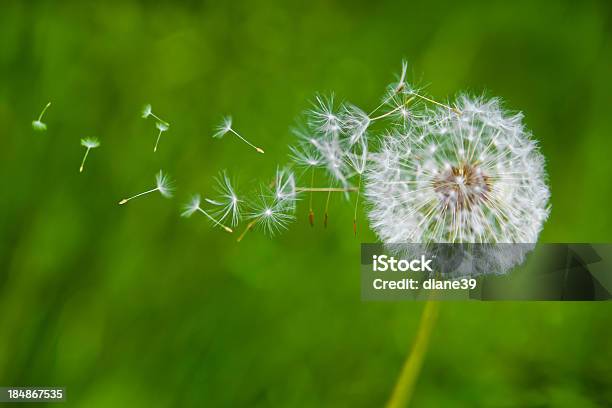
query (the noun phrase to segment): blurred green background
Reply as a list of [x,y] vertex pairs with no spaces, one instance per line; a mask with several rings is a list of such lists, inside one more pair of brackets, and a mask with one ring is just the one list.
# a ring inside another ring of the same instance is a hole
[[[67,387],[68,406],[90,407],[381,406],[387,400],[411,343],[423,305],[419,303],[362,303],[359,284],[359,243],[375,241],[361,214],[361,233],[356,240],[352,233],[352,208],[338,197],[332,202],[329,228],[321,227],[324,196],[315,200],[316,228],[307,225],[307,203],[300,203],[298,220],[286,233],[272,239],[256,232],[237,245],[233,236],[211,228],[203,217],[179,218],[179,208],[192,192],[212,193],[211,178],[222,168],[237,176],[243,189],[250,189],[255,181],[271,177],[277,164],[285,162],[294,120],[315,93],[329,91],[366,109],[374,107],[405,56],[415,79],[441,100],[463,89],[503,97],[511,109],[522,110],[547,159],[552,195],[552,214],[540,239],[549,242],[602,242],[611,241],[612,159],[610,96],[612,92],[611,6],[609,2],[424,2],[312,1],[296,2],[105,2],[1,2],[0,21],[0,386],[54,385]],[[448,302],[443,305],[412,403],[418,407],[582,407],[609,406],[612,399],[612,329],[609,303],[488,303]],[[157,169],[166,169],[177,182],[177,197],[169,201],[155,195],[118,207],[117,200],[150,187]],[[209,137],[222,115],[232,113],[236,128],[266,149],[262,157],[232,137],[221,141]],[[138,112],[146,102],[172,124],[153,155],[154,122],[141,119]],[[77,173],[83,152],[80,137],[99,136],[103,145],[91,152],[84,174]],[[47,133],[33,133],[30,124],[48,100]]]

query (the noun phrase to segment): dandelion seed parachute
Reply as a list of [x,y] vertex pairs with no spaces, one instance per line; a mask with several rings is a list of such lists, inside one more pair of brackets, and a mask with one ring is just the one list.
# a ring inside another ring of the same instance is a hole
[[156,127],[159,131],[153,151],[156,152],[158,147],[159,143],[162,133],[168,130],[169,128],[169,124],[162,122],[156,122]]
[[43,122],[39,120],[36,120],[32,122],[32,128],[37,131],[44,131],[47,129],[47,125]]
[[201,198],[200,195],[195,194],[197,195],[193,195],[189,202],[183,207],[183,211],[181,214],[182,217],[188,218],[200,209]]
[[168,198],[172,197],[174,188],[167,174],[164,174],[161,169],[156,175],[156,187],[152,189],[148,190],[127,198],[122,199],[119,203],[120,206],[134,199],[157,191],[164,197]]
[[145,105],[141,112],[141,117],[145,119],[146,119],[151,116],[152,117],[157,120],[157,121],[162,123],[168,127],[171,125],[166,121],[162,119],[158,116],[152,111],[152,107],[150,104],[146,104],[148,105]]
[[342,129],[342,121],[340,115],[335,111],[334,96],[333,94],[329,96],[316,95],[313,106],[307,113],[309,127],[314,131],[328,137],[337,137]]
[[311,139],[311,143],[317,150],[327,171],[331,178],[333,180],[345,188],[350,185],[348,173],[350,169],[348,167],[345,158],[347,150],[340,139],[336,137],[330,137],[332,138],[315,139]]
[[371,118],[362,110],[354,105],[347,104],[343,107],[342,122],[342,127],[344,132],[348,137],[348,142],[350,146],[366,138],[366,133],[371,122]]
[[148,118],[152,113],[152,107],[150,104],[146,104],[142,110],[142,118]]
[[295,179],[295,174],[287,169],[277,169],[274,186],[275,186],[274,197],[277,206],[281,208],[287,208],[294,211],[296,205],[297,197]]
[[199,194],[195,194],[197,195],[193,195],[189,202],[183,207],[184,210],[181,214],[182,217],[188,218],[196,212],[201,212],[205,216],[212,222],[214,226],[218,226],[222,228],[228,232],[232,234],[233,230],[220,222],[222,221],[217,219],[201,208],[201,198]]
[[256,227],[260,227],[266,233],[272,236],[280,231],[288,228],[289,223],[295,219],[295,208],[292,203],[287,201],[287,198],[278,198],[275,192],[269,192],[262,188],[262,191],[255,201],[250,202],[250,210],[247,214],[247,218],[252,220],[246,230]]
[[368,157],[368,148],[367,139],[363,138],[365,139],[361,139],[357,145],[352,147],[350,151],[346,153],[346,162],[349,167],[358,175],[362,175],[366,169]]
[[219,220],[219,222],[223,222],[226,219],[230,219],[230,226],[236,226],[242,217],[242,200],[238,198],[230,178],[226,172],[222,171],[216,179],[217,183],[218,197],[214,199],[205,198],[205,201],[210,204],[216,207],[213,213]]
[[32,128],[36,131],[46,131],[47,127],[47,126],[43,121],[42,123],[42,119],[46,111],[50,106],[52,102],[48,102],[45,106],[36,120],[32,121]]
[[156,188],[160,193],[163,196],[170,199],[173,195],[174,188],[170,179],[166,173],[165,175],[161,169],[156,175]]
[[96,148],[101,144],[97,138],[89,137],[88,138],[84,138],[80,140],[81,145],[89,149]]
[[213,134],[213,138],[221,138],[231,131],[232,127],[232,117],[230,116],[226,116],[222,118],[222,123],[215,128],[216,132]]
[[86,151],[83,157],[79,171],[80,172],[82,172],[84,168],[85,162],[88,156],[90,150],[96,148],[100,146],[100,143],[98,139],[93,137],[89,137],[87,138],[83,138],[80,142],[82,146],[86,147]]
[[312,144],[303,143],[298,146],[290,146],[290,150],[291,152],[290,157],[293,163],[297,166],[306,169],[310,169],[320,167],[322,164],[322,159],[319,153]]
[[227,133],[231,133],[237,137],[246,144],[253,148],[259,153],[263,154],[265,153],[263,149],[257,146],[256,146],[240,134],[233,129],[232,125],[233,121],[231,116],[227,116],[223,118],[222,123],[215,128],[215,133],[213,134],[213,138],[223,138]]

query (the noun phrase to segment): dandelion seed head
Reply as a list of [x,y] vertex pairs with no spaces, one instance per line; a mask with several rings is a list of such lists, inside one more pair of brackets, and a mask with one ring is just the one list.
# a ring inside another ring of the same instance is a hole
[[88,137],[86,138],[82,138],[80,142],[82,146],[83,146],[89,149],[95,148],[99,147],[100,143],[98,139],[93,137]]
[[367,172],[366,195],[372,206],[369,215],[372,227],[385,243],[402,242],[535,243],[549,212],[549,195],[543,159],[529,133],[523,128],[522,115],[509,115],[503,111],[498,100],[460,96],[457,103],[461,116],[442,108],[429,112],[430,119],[407,129],[402,133],[393,133],[383,138],[381,151],[370,155],[372,164]]

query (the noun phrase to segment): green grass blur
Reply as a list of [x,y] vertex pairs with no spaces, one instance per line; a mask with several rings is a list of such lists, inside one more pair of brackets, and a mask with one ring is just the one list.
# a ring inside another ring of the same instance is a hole
[[[338,198],[332,202],[329,228],[321,227],[324,197],[315,199],[316,228],[307,225],[307,202],[300,203],[298,222],[274,240],[254,232],[237,245],[231,235],[212,229],[203,217],[179,218],[179,206],[193,193],[211,194],[211,179],[221,168],[237,175],[243,190],[271,177],[277,165],[285,162],[294,121],[315,93],[329,91],[366,109],[374,107],[405,56],[415,79],[441,100],[461,90],[503,97],[509,109],[522,110],[547,159],[552,195],[552,214],[540,239],[549,242],[611,242],[612,162],[610,106],[612,61],[611,10],[609,2],[422,2],[312,1],[304,2],[137,2],[2,2],[0,18],[0,386],[54,385],[67,387],[68,407],[167,407],[186,406],[377,407],[387,400],[411,343],[423,305],[419,303],[362,303],[359,285],[359,242],[375,240],[360,212],[360,236],[352,235],[352,207]],[[610,303],[455,303],[444,303],[413,401],[415,407],[597,407],[612,402]],[[147,188],[161,167],[177,179],[177,196],[169,201],[157,195],[118,206],[119,199]],[[209,136],[222,115],[233,114],[236,128],[266,149],[261,156],[233,138],[214,140]],[[154,123],[138,117],[145,102],[172,124],[154,155]],[[83,152],[80,137],[99,136],[102,146],[91,152],[83,175],[77,172]],[[50,99],[46,133],[33,133],[30,123]]]

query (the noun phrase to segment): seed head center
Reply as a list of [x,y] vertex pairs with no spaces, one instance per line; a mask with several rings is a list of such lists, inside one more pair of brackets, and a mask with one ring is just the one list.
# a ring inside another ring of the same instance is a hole
[[464,163],[456,166],[447,166],[434,180],[433,185],[434,189],[440,198],[442,205],[447,206],[454,210],[461,210],[465,209],[470,210],[472,206],[477,205],[487,199],[487,194],[491,189],[491,179],[475,164]]

